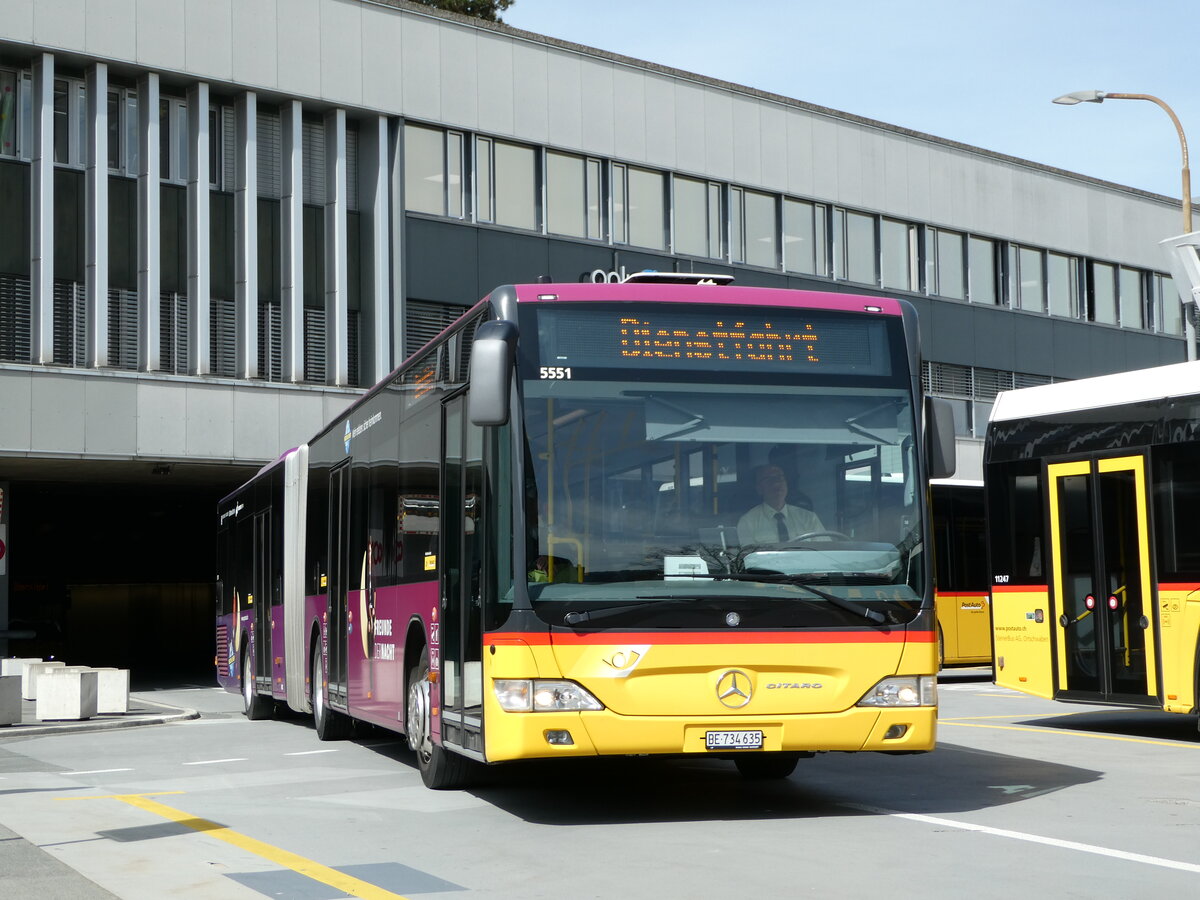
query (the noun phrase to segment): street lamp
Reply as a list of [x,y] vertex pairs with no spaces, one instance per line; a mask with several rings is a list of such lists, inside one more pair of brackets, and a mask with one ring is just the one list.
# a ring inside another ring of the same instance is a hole
[[[1178,117],[1168,104],[1159,98],[1148,94],[1107,92],[1092,90],[1086,90],[1069,93],[1055,98],[1053,103],[1063,105],[1073,105],[1083,102],[1101,103],[1107,99],[1120,99],[1143,100],[1153,102],[1167,113],[1175,127],[1179,138],[1182,156],[1182,209],[1184,225],[1183,234],[1193,232],[1192,220],[1190,174],[1186,137]],[[1196,358],[1194,325],[1186,304],[1183,310],[1184,317],[1187,358],[1190,362]]]

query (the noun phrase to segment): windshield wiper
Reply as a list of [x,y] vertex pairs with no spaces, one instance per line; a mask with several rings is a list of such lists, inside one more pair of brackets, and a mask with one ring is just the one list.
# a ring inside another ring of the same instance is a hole
[[720,599],[727,599],[723,598],[684,596],[656,596],[635,597],[636,600],[649,600],[654,602],[639,604],[629,604],[584,611],[572,611],[564,614],[564,623],[568,625],[576,625],[595,620],[607,618],[627,612],[640,612],[678,604],[689,604],[707,600]]
[[[856,604],[836,595],[819,589],[802,581],[796,576],[763,574],[753,575],[742,573],[718,573],[707,575],[694,575],[689,577],[698,579],[729,580],[771,584],[783,584],[803,589],[838,608],[877,624],[888,624],[893,621],[890,616],[877,610]],[[635,599],[652,601],[641,605],[624,605],[593,610],[568,612],[564,616],[564,624],[576,625],[629,612],[641,612],[673,605],[685,605],[705,601],[738,601],[767,599],[751,595],[675,596],[648,595]]]
[[888,624],[892,622],[892,617],[880,611],[853,603],[835,594],[821,590],[804,581],[801,576],[764,573],[757,574],[739,573],[718,573],[706,577],[716,579],[746,581],[773,584],[783,584],[803,589],[843,610],[866,619],[876,624]]

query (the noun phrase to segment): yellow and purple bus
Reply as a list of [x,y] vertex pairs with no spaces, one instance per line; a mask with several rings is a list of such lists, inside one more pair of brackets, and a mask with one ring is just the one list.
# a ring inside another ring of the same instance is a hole
[[[732,759],[746,777],[786,777],[800,758],[821,751],[927,752],[936,740],[936,635],[925,497],[928,476],[951,474],[954,441],[948,407],[921,398],[916,312],[904,301],[855,295],[735,287],[727,277],[644,274],[617,284],[529,284],[497,288],[304,445],[291,450],[219,504],[218,682],[242,695],[249,718],[268,716],[278,703],[312,715],[321,740],[345,737],[354,719],[406,734],[427,786],[460,787],[480,764],[532,758],[693,754]],[[749,512],[780,498],[785,520],[756,533]]]
[[1001,393],[993,409],[984,446],[996,683],[1021,691],[1056,700],[1160,709],[1176,713],[1196,713],[1200,673],[1200,549],[1193,517],[1200,488],[1200,363],[1186,363]]

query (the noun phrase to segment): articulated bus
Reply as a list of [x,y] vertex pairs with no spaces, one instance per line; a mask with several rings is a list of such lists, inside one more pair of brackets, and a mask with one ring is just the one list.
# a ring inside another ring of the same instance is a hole
[[[952,474],[954,433],[948,407],[921,398],[916,315],[910,305],[893,299],[729,286],[727,276],[640,275],[619,284],[536,284],[499,287],[305,444],[288,452],[219,504],[218,681],[243,696],[249,718],[267,716],[278,703],[312,714],[319,739],[342,738],[355,720],[405,733],[425,784],[444,789],[465,784],[480,764],[533,758],[693,754],[732,759],[746,777],[784,777],[814,751],[928,751],[936,738],[936,638],[925,500],[928,476]],[[742,519],[783,483],[788,521],[756,535]]]
[[1161,709],[1177,713],[1196,712],[1200,623],[1200,549],[1194,515],[1200,495],[1200,364],[1186,363],[1001,393],[993,410],[986,439],[985,462],[996,683],[1021,691],[1057,700]]
[[969,666],[990,665],[992,661],[989,582],[986,555],[983,483],[979,481],[940,479],[930,485],[930,495],[934,553],[934,572],[940,666]]

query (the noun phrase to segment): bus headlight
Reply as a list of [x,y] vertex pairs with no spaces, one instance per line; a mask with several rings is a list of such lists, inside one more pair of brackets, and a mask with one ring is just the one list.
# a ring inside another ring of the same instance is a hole
[[604,709],[603,705],[591,693],[575,682],[562,680],[520,679],[495,679],[494,690],[498,702],[504,710],[513,712],[572,711],[592,711]]
[[884,679],[878,683],[858,702],[857,706],[878,707],[903,707],[936,706],[936,676],[895,676]]

